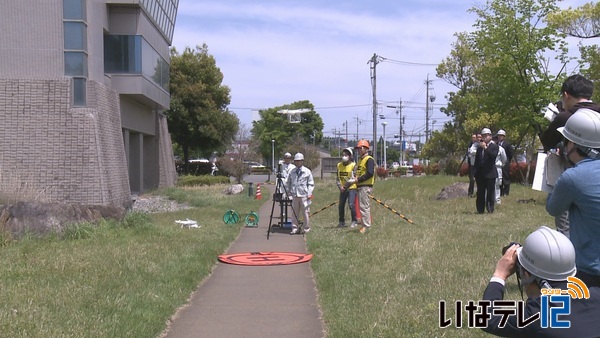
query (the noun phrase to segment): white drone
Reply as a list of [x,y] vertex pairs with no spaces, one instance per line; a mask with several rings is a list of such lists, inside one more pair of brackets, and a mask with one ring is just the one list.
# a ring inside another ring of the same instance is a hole
[[279,110],[278,113],[288,115],[288,122],[291,123],[300,123],[301,121],[301,114],[311,111],[311,109],[310,109],[302,108],[304,109],[287,110],[289,109]]

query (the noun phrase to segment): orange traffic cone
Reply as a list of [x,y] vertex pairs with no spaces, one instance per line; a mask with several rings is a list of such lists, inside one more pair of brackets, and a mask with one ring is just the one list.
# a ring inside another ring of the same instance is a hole
[[262,196],[260,188],[260,184],[258,182],[257,186],[255,199],[258,200],[262,200]]

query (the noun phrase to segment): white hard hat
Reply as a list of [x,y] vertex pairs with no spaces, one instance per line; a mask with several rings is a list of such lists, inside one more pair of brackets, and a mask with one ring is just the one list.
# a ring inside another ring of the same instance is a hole
[[304,155],[301,153],[296,153],[294,157],[294,161],[300,160],[304,160]]
[[347,147],[349,148],[345,148],[344,151],[348,151],[351,157],[352,155],[353,157],[353,151],[351,147]]
[[491,135],[492,133],[490,129],[488,128],[483,128],[480,134],[484,135],[485,134],[489,134]]
[[287,152],[284,154],[284,158],[287,158],[285,159],[290,158],[291,160],[292,156],[291,153]]
[[559,232],[551,229],[546,226],[542,226],[527,237],[522,247],[517,249],[517,254],[518,260],[522,267],[536,277],[551,281],[562,281],[576,274],[575,251],[572,243],[566,236]]
[[583,108],[576,111],[567,121],[564,127],[557,128],[558,133],[559,132],[567,139],[578,145],[595,149],[600,147],[600,113],[599,113],[587,108]]
[[504,130],[500,129],[497,133],[497,135],[504,135],[505,137],[506,133]]

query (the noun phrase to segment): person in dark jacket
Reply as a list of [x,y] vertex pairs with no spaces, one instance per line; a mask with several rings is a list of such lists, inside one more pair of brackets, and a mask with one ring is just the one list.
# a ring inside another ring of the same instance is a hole
[[555,117],[545,131],[540,135],[540,139],[546,152],[556,148],[563,139],[562,135],[557,130],[557,128],[564,127],[568,119],[580,108],[588,108],[600,113],[600,105],[591,101],[594,88],[593,82],[581,75],[576,74],[569,77],[563,82],[561,89],[561,105],[559,113]]
[[[545,152],[558,149],[559,156],[560,154],[559,144],[563,141],[563,135],[556,130],[559,128],[564,127],[568,119],[580,108],[588,108],[600,113],[600,106],[591,101],[594,88],[593,82],[581,75],[576,74],[569,77],[563,83],[561,89],[561,100],[557,106],[559,112],[554,118],[546,130],[539,135],[541,141]],[[555,225],[558,231],[569,236],[570,229],[568,211],[565,212],[555,217]],[[565,167],[570,167],[566,162]]]
[[493,213],[496,198],[495,195],[495,182],[498,175],[495,163],[498,152],[498,146],[492,140],[492,134],[491,130],[484,127],[481,133],[482,139],[476,153],[475,160],[475,176],[477,188],[476,207],[478,213],[482,214],[486,209],[488,213]]
[[[568,295],[565,301],[569,303],[569,314],[561,314],[557,319],[569,326],[565,328],[550,327],[548,324],[545,329],[542,324],[542,303],[547,304],[546,315],[550,312],[549,308],[558,308],[566,303],[551,302],[548,295],[542,296],[542,290],[546,295],[548,290],[567,290],[573,287],[568,285],[573,281],[583,288],[586,284],[581,284],[573,277],[577,271],[575,263],[575,250],[569,239],[564,235],[543,225],[528,236],[522,247],[518,244],[514,244],[507,248],[504,254],[497,263],[495,271],[484,292],[483,301],[491,301],[491,306],[486,309],[489,319],[486,326],[483,330],[496,336],[509,337],[552,337],[556,338],[567,337],[600,337],[600,328],[597,323],[600,318],[600,287],[589,287],[589,296],[587,299],[582,291],[582,297],[575,297]],[[520,314],[515,313],[507,318],[506,324],[500,325],[503,319],[502,311],[510,308],[497,305],[504,299],[506,279],[516,272],[521,279],[521,285],[525,290],[528,297]],[[535,318],[527,325],[519,324],[519,317],[524,319]]]

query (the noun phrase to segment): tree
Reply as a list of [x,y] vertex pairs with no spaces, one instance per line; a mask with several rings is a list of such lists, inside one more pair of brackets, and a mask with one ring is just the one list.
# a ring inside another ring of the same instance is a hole
[[[588,39],[600,37],[600,3],[589,3],[574,9],[569,9],[550,14],[548,20],[549,24],[565,34],[582,39]],[[596,88],[600,88],[600,46],[596,45],[585,46],[580,45],[581,60],[580,61],[581,73],[595,83]],[[597,90],[596,93],[592,99],[599,97]]]
[[452,94],[447,112],[457,117],[454,124],[447,124],[444,131],[438,137],[451,138],[452,132],[462,132],[460,154],[465,149],[471,133],[487,126],[493,130],[503,129],[516,138],[520,135],[529,135],[525,139],[528,147],[533,148],[535,137],[535,126],[539,129],[540,124],[546,122],[539,113],[548,103],[556,100],[564,75],[560,72],[556,75],[549,55],[554,54],[559,63],[555,68],[561,69],[568,60],[565,35],[544,24],[544,20],[557,9],[555,0],[489,0],[484,6],[471,9],[478,17],[474,25],[476,31],[457,35],[457,42],[450,57],[438,69],[438,75],[459,88],[457,92]]
[[256,158],[255,146],[253,145],[251,140],[248,144],[249,134],[249,130],[246,125],[241,125],[236,136],[236,139],[232,148],[231,151],[222,156],[219,160],[219,164],[222,168],[223,173],[224,173],[235,178],[237,183],[242,183],[243,176],[251,172],[251,168],[243,162],[246,160]]
[[548,22],[555,28],[567,35],[584,39],[591,38],[600,37],[600,3],[595,3],[591,2],[574,9],[571,8],[553,13],[549,13]]
[[[257,140],[259,145],[258,152],[265,158],[271,159],[272,145],[272,140],[274,140],[276,159],[286,152],[291,152],[289,148],[293,142],[298,138],[306,143],[315,145],[320,143],[323,136],[323,131],[324,124],[321,118],[314,110],[314,106],[309,101],[305,100],[282,106],[259,111],[261,119],[257,121],[253,121],[253,126],[252,130],[253,138]],[[305,108],[311,111],[302,114],[300,123],[289,123],[285,114],[278,113],[278,111],[287,109],[292,110]]]
[[226,108],[230,101],[229,88],[222,84],[223,76],[213,56],[209,55],[207,45],[203,43],[202,47],[197,46],[195,50],[187,47],[180,56],[175,48],[171,48],[171,74],[170,78],[171,100],[171,107],[167,113],[168,123],[172,139],[180,146],[183,152],[183,157],[187,169],[190,150],[198,150],[203,156],[207,157],[214,151],[222,152],[230,147],[239,127],[239,119]]

